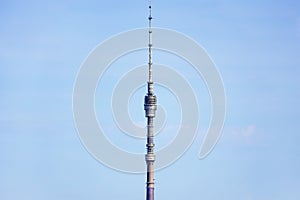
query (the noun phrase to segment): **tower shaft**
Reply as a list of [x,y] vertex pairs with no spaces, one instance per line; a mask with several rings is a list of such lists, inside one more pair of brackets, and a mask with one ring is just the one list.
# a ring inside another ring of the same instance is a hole
[[152,26],[151,22],[152,18],[151,9],[151,4],[149,7],[150,11],[149,20],[149,64],[148,62],[149,68],[148,93],[146,94],[144,104],[145,116],[147,119],[147,142],[146,146],[147,148],[147,152],[145,156],[145,158],[147,166],[147,172],[146,193],[146,200],[154,200],[154,164],[155,160],[154,147],[154,122],[155,112],[157,108],[156,101],[156,97],[153,92],[152,70]]

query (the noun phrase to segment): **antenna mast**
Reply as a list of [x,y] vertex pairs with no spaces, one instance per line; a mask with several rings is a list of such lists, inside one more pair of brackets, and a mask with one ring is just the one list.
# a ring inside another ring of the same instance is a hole
[[148,16],[149,24],[149,82],[152,82],[152,10],[151,1],[149,1],[149,18]]
[[147,166],[147,172],[146,193],[146,200],[154,200],[154,164],[155,160],[154,147],[154,125],[153,120],[155,116],[155,112],[157,108],[156,101],[156,97],[153,92],[152,68],[152,15],[151,10],[152,12],[151,0],[149,0],[149,18],[148,16],[149,24],[149,64],[148,62],[149,68],[148,93],[146,95],[144,100],[144,104],[145,116],[147,119],[147,143],[146,145],[147,149],[147,153],[145,156],[145,158]]

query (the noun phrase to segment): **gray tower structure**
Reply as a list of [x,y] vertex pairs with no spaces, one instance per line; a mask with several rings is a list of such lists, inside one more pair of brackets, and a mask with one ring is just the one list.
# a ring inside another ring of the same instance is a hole
[[147,166],[147,172],[146,193],[146,200],[154,200],[154,164],[155,160],[154,147],[154,123],[153,123],[155,115],[155,112],[157,108],[156,101],[156,97],[153,92],[152,68],[152,23],[151,25],[152,18],[151,9],[151,5],[150,3],[149,9],[150,11],[149,18],[149,64],[148,62],[149,68],[148,91],[145,97],[144,102],[145,117],[147,118],[147,143],[146,145],[147,149],[147,153],[145,156],[145,158]]

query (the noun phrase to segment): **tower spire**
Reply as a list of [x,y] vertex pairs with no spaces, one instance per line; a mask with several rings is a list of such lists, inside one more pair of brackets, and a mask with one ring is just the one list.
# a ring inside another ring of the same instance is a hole
[[[149,66],[149,82],[152,82],[152,10],[151,1],[149,1],[149,18],[148,16],[149,24],[149,64],[148,62]],[[148,90],[148,93],[152,93],[153,92],[153,88],[147,88],[151,90]]]
[[146,143],[147,151],[145,157],[147,168],[147,172],[146,193],[146,200],[154,200],[154,164],[155,160],[154,147],[154,123],[153,123],[155,115],[155,112],[157,108],[156,101],[156,97],[154,94],[153,90],[152,69],[152,14],[152,10],[151,1],[149,1],[149,18],[148,16],[149,24],[149,63],[148,61],[149,69],[148,91],[148,92],[145,97],[144,102],[145,117],[147,118],[147,145]]

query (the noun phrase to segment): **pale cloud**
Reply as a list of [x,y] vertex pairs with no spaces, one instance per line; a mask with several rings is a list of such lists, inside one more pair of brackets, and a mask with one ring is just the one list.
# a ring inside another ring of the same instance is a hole
[[229,140],[235,144],[240,145],[258,145],[263,144],[264,139],[265,137],[262,130],[261,130],[254,124],[250,124],[243,127],[232,127],[228,129],[227,130],[224,136],[226,137],[226,134]]
[[241,133],[244,137],[248,138],[254,135],[255,134],[256,126],[254,125],[250,125],[246,127],[241,129]]
[[244,127],[238,127],[232,128],[231,132],[230,130],[232,136],[235,138],[248,138],[252,137],[255,133],[256,130],[256,126],[252,124]]

